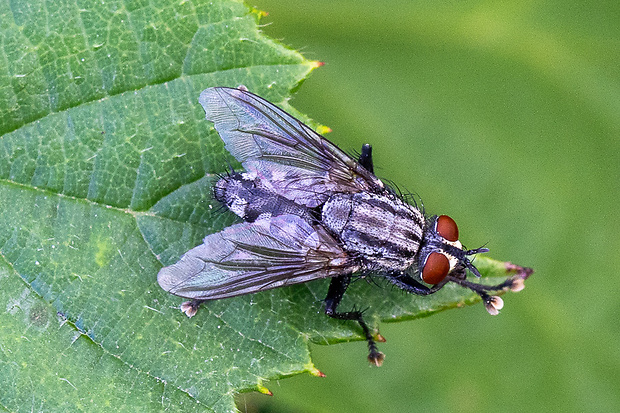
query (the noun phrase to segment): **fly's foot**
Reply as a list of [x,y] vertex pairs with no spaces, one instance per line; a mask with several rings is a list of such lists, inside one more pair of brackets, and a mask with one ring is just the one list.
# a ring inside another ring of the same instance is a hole
[[383,363],[385,357],[384,353],[381,352],[375,347],[370,350],[368,357],[369,362],[373,365],[377,367],[380,367]]
[[180,307],[181,311],[186,314],[189,318],[193,317],[197,312],[199,307],[205,300],[198,300],[194,299],[194,300],[187,301],[182,303]]
[[501,297],[497,296],[485,296],[487,297],[483,297],[484,304],[486,309],[489,314],[494,315],[498,315],[500,310],[503,308],[504,304],[503,300]]

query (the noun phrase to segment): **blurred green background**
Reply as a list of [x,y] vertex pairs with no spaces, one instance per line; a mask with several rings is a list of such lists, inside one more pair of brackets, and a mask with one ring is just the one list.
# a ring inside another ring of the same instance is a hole
[[492,257],[535,268],[524,292],[506,295],[504,311],[497,317],[490,317],[481,305],[447,312],[420,321],[381,325],[381,333],[389,340],[380,347],[388,355],[383,368],[371,368],[364,362],[365,342],[328,346],[312,345],[313,361],[328,377],[299,376],[267,384],[275,397],[252,394],[238,396],[241,411],[345,412],[482,411],[620,411],[619,259],[620,127],[620,6],[618,2],[530,1],[521,2],[465,1],[412,2],[255,0],[252,4],[269,13],[263,32],[303,52],[309,58],[327,62],[304,83],[291,103],[299,110],[334,130],[328,137],[346,150],[358,150],[363,142],[373,143],[377,174],[421,195],[428,213],[448,213],[458,222],[465,245],[476,247],[488,241]]

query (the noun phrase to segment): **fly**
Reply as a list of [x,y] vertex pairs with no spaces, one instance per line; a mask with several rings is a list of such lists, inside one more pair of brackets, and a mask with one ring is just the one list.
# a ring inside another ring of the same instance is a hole
[[215,87],[202,91],[199,100],[206,113],[206,119],[213,122],[228,151],[243,165],[245,172],[232,172],[221,178],[214,187],[214,197],[244,220],[217,233],[206,236],[202,244],[186,252],[177,263],[160,270],[157,281],[165,291],[191,300],[182,304],[181,309],[191,318],[201,303],[331,277],[325,303],[325,313],[332,318],[358,321],[368,343],[370,363],[380,366],[385,356],[378,349],[361,311],[339,312],[338,307],[354,273],[380,275],[399,288],[416,295],[429,295],[438,291],[450,281],[470,289],[481,297],[489,313],[496,315],[503,305],[501,298],[491,294],[505,290],[520,291],[526,277],[514,276],[497,285],[490,286],[473,283],[466,279],[467,270],[480,277],[470,258],[476,254],[488,252],[487,248],[465,249],[459,240],[458,226],[448,215],[426,216],[415,206],[411,205],[374,175],[371,145],[364,145],[358,160],[353,159],[332,143],[292,116],[243,87],[236,88]]

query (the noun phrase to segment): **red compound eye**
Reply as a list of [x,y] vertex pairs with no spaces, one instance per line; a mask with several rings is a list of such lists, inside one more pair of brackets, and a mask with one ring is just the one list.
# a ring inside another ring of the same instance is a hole
[[444,239],[453,242],[457,241],[459,237],[457,225],[453,219],[446,215],[440,215],[437,221],[436,230]]
[[436,252],[432,252],[428,257],[424,266],[422,273],[422,277],[423,281],[429,284],[437,284],[444,280],[448,273],[450,269],[450,264],[448,258],[444,254]]

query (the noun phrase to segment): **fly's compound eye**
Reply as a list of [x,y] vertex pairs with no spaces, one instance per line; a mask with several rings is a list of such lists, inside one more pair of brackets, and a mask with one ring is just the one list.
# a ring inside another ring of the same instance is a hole
[[459,237],[458,228],[457,224],[453,219],[446,215],[442,215],[438,218],[436,226],[436,230],[442,237],[448,241],[453,242],[457,241]]
[[436,252],[432,252],[428,257],[424,265],[422,273],[422,278],[424,282],[434,285],[440,283],[448,274],[450,270],[450,264],[448,258],[444,254]]

